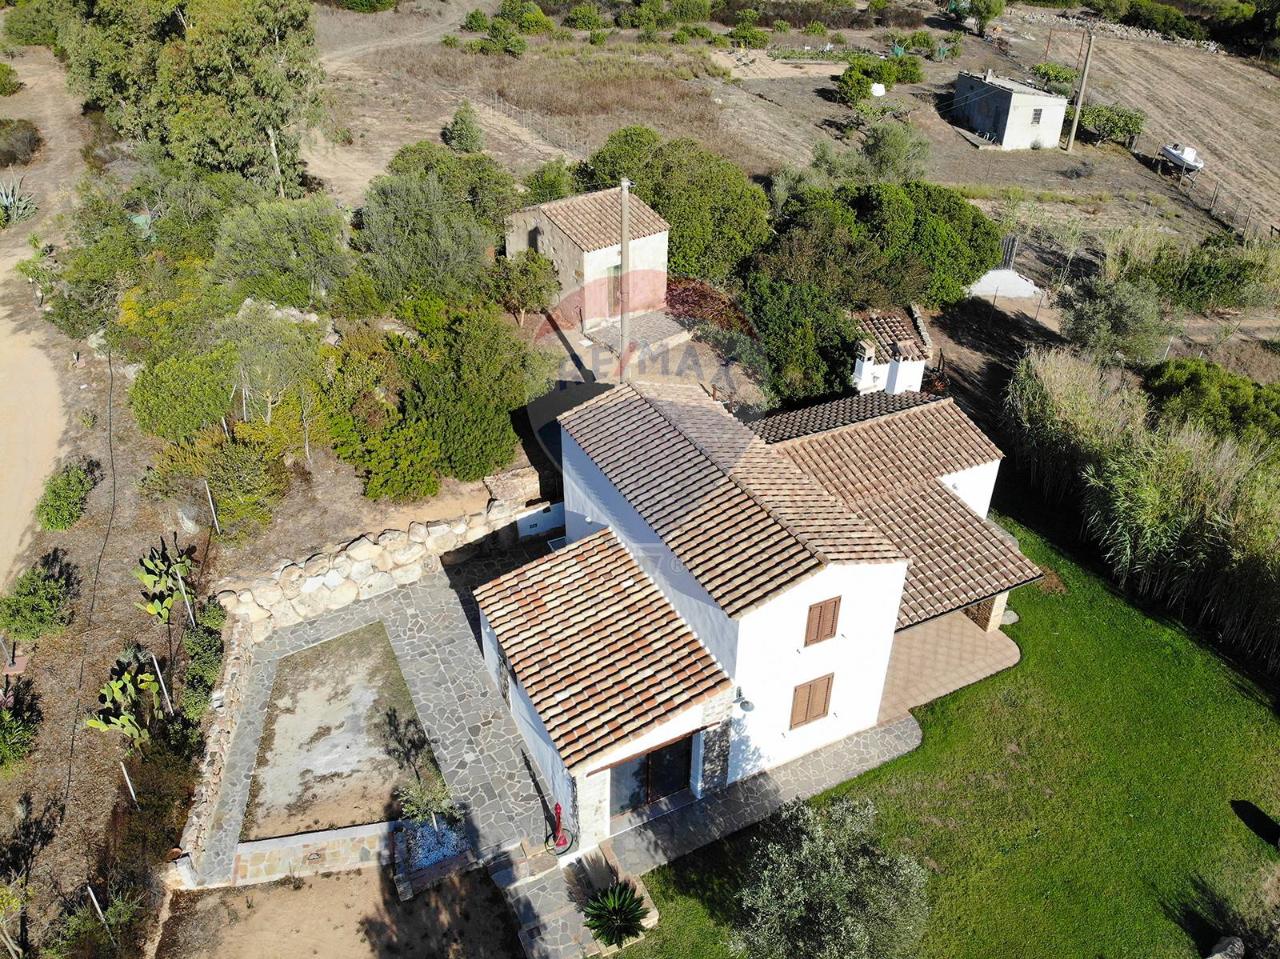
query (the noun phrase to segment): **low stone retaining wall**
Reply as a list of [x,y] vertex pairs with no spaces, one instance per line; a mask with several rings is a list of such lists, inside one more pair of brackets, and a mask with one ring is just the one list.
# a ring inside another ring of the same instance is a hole
[[346,543],[329,545],[302,561],[280,563],[275,569],[253,578],[231,577],[215,584],[216,596],[228,613],[222,682],[213,697],[214,717],[206,736],[206,750],[201,777],[180,843],[197,872],[221,784],[224,761],[253,662],[253,648],[274,631],[417,581],[429,572],[440,569],[440,557],[494,535],[500,543],[517,541],[516,517],[536,507],[540,484],[535,470],[527,467],[485,479],[491,498],[486,509],[445,522],[411,523],[407,529],[362,535]]
[[240,843],[237,847],[232,882],[236,886],[269,882],[288,877],[358,869],[376,865],[387,865],[391,860],[394,839],[400,824],[394,821]]

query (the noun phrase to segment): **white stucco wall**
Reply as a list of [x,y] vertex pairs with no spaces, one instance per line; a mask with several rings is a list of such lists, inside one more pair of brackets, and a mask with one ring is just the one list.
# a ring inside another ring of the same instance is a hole
[[[1001,147],[1005,150],[1058,147],[1065,117],[1066,99],[1059,97],[1022,93],[1013,93],[1009,108],[1009,112]],[[1033,125],[1032,121],[1035,109],[1042,110],[1040,124]]]
[[[736,682],[751,709],[735,709],[729,771],[730,782],[782,763],[876,724],[907,564],[901,562],[889,564],[832,564],[741,618]],[[789,725],[795,687],[828,674],[834,674],[828,716],[792,730]],[[804,642],[809,606],[837,596],[842,597],[836,637],[807,647]]]
[[[675,741],[702,728],[705,721],[704,705],[699,703],[682,711],[664,722],[647,730],[644,734],[592,759],[574,771],[577,792],[580,798],[577,823],[580,850],[586,851],[611,835],[610,797],[611,767],[629,758],[642,755],[658,747]],[[690,771],[700,770],[700,755],[695,755]]]
[[684,618],[724,671],[732,678],[736,667],[738,624],[727,616],[694,577],[623,497],[568,433],[562,430],[562,461],[566,538],[570,544],[606,526],[610,526],[671,604]]
[[[668,247],[668,234],[665,232],[631,240],[629,273],[630,313],[635,314],[660,310],[665,307]],[[613,246],[585,253],[583,260],[584,309],[588,325],[619,315],[620,302],[612,302],[608,296],[609,278],[612,269],[621,265],[621,243]]]
[[888,369],[888,377],[885,387],[885,392],[894,395],[906,392],[919,392],[922,386],[925,364],[924,360],[896,360],[890,362]]
[[[573,826],[575,805],[574,786],[572,777],[562,761],[548,731],[520,683],[512,677],[508,687],[509,709],[530,753],[552,794],[548,799],[549,804],[561,803],[568,823]],[[484,661],[497,688],[501,692],[503,667],[497,636],[481,611],[481,632]]]
[[987,517],[1000,464],[999,459],[987,463],[941,477],[940,482],[949,487],[979,516]]
[[923,360],[917,361],[892,360],[887,362],[868,362],[858,357],[855,362],[852,384],[860,394],[882,391],[893,394],[911,391],[918,392],[921,388],[926,364]]

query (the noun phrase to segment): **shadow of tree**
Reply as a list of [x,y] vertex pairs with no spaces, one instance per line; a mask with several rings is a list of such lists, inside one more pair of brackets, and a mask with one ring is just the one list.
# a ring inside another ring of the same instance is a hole
[[1198,954],[1207,955],[1222,938],[1233,936],[1243,939],[1246,955],[1253,959],[1280,959],[1280,910],[1268,917],[1246,915],[1199,875],[1192,877],[1189,887],[1181,897],[1163,902],[1162,908],[1166,916],[1183,930],[1195,945]]

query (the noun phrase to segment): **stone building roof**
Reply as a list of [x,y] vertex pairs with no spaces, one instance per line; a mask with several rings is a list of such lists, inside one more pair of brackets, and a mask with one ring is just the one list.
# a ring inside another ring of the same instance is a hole
[[729,689],[730,680],[612,531],[604,529],[482,586],[474,594],[495,633],[507,661],[547,729],[565,765],[571,769],[638,736],[666,718]]
[[[546,202],[530,209],[538,211],[565,233],[573,243],[586,253],[621,244],[621,187]],[[632,192],[629,199],[631,239],[635,240],[669,231],[668,223]]]
[[855,316],[858,322],[874,343],[876,351],[876,361],[883,363],[895,358],[910,360],[928,360],[931,350],[929,341],[921,325],[903,310],[872,310]]

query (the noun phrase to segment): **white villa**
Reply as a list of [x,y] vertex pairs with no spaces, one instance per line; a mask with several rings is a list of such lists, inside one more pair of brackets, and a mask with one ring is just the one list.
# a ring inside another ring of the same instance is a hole
[[[999,624],[1008,590],[1037,578],[1040,572],[986,516],[1002,453],[950,399],[885,389],[743,424],[696,386],[622,384],[561,416],[567,545],[478,589],[484,659],[583,851],[654,816],[902,715],[912,706],[1016,662],[1016,646],[998,633],[993,637],[1014,651],[998,663],[967,662],[956,635],[983,644]],[[949,679],[935,682],[924,662],[955,660]]]
[[[508,218],[505,242],[509,257],[531,248],[549,258],[556,267],[561,289],[555,305],[562,318],[586,330],[620,316],[621,296],[621,188],[614,188],[552,201],[519,210]],[[669,224],[635,195],[630,194],[628,207],[630,215],[629,311],[633,316],[665,308]]]

